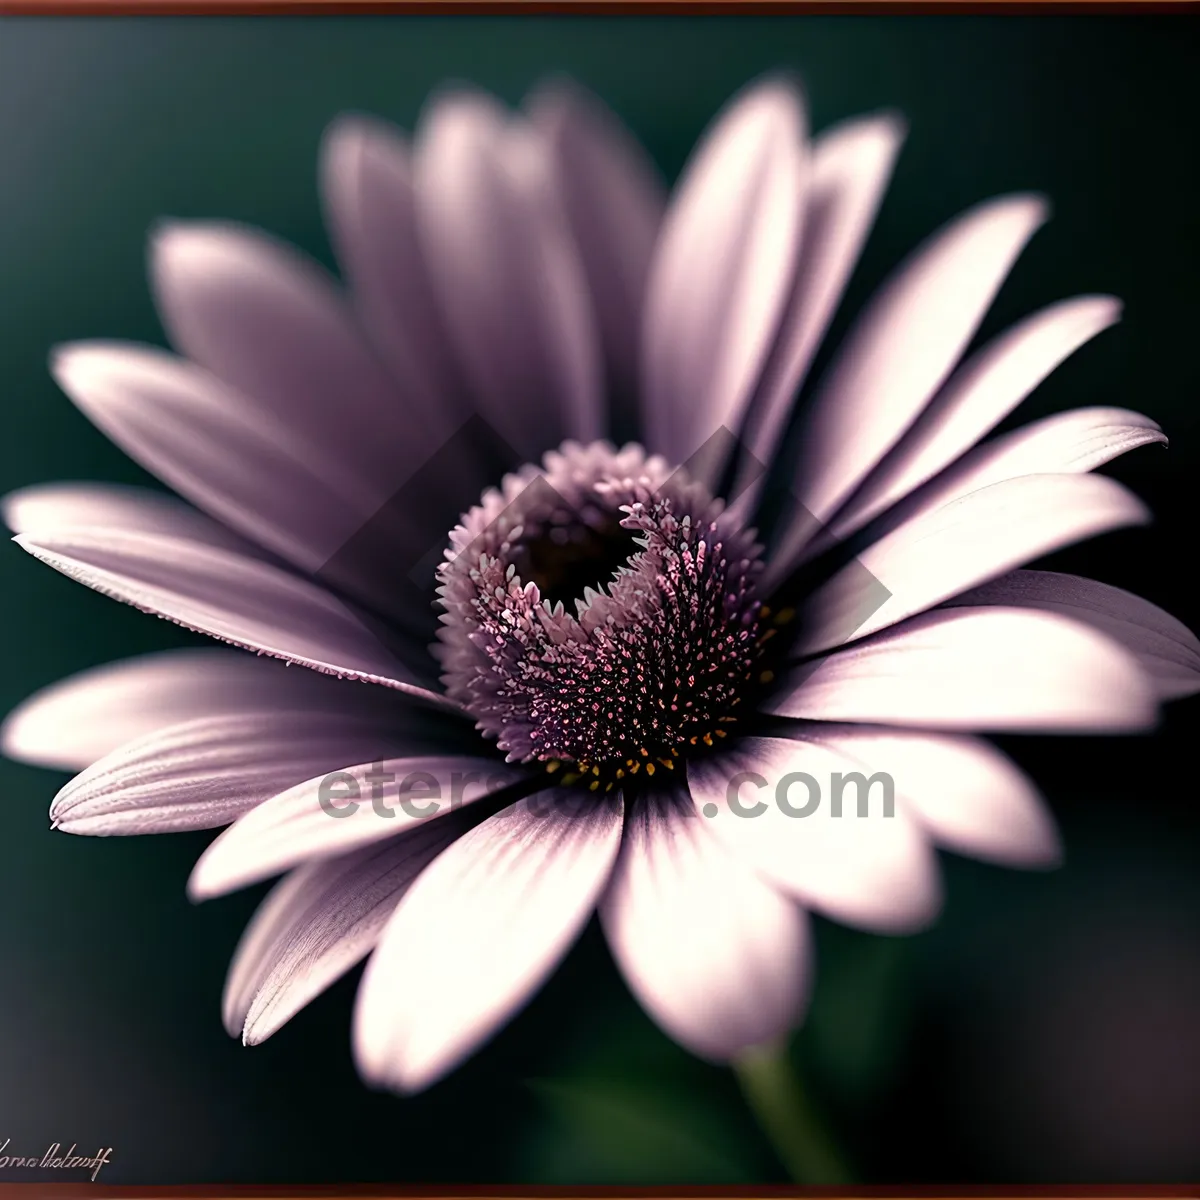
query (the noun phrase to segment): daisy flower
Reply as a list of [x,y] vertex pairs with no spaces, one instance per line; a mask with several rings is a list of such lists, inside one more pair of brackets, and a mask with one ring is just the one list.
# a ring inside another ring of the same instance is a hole
[[58,830],[102,836],[227,827],[199,858],[188,891],[201,900],[280,875],[238,946],[223,997],[228,1031],[258,1044],[365,956],[352,1037],[358,1068],[371,1084],[415,1092],[452,1070],[528,1000],[597,910],[616,963],[650,1016],[683,1046],[712,1061],[744,1061],[801,1021],[812,978],[809,913],[893,934],[923,927],[940,908],[936,847],[1016,866],[1048,866],[1059,853],[1052,821],[1027,777],[978,734],[997,731],[1120,732],[1152,728],[1161,702],[1200,690],[1200,643],[1146,600],[1090,580],[1021,567],[1076,540],[1149,519],[1140,501],[1094,467],[1165,436],[1151,419],[1119,408],[1082,408],[983,440],[1064,358],[1119,318],[1115,299],[1089,295],[1053,303],[981,347],[970,345],[993,298],[1048,209],[1034,194],[993,198],[948,223],[894,271],[815,382],[806,379],[880,205],[905,130],[896,115],[867,115],[810,137],[801,93],[788,79],[767,78],[737,96],[707,131],[669,198],[641,150],[598,102],[566,83],[537,90],[516,114],[474,91],[446,91],[429,102],[412,141],[373,119],[342,118],[327,131],[320,180],[342,284],[267,235],[231,224],[167,223],[151,238],[151,284],[174,354],[141,345],[84,341],[53,353],[53,376],[89,419],[176,494],[84,483],[35,486],[7,497],[3,512],[22,549],[92,588],[229,645],[146,656],[86,672],[30,698],[3,727],[8,755],[76,773],[50,809]]

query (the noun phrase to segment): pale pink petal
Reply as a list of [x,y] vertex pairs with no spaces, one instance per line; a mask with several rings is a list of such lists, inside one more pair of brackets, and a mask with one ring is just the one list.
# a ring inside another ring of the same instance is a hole
[[861,770],[862,763],[836,748],[780,738],[741,738],[731,753],[688,764],[688,778],[697,818],[748,864],[810,906],[842,922],[885,932],[909,931],[927,925],[939,912],[940,890],[936,860],[913,816],[887,796],[886,782],[847,779],[842,792],[836,782]]
[[270,711],[324,703],[366,707],[369,701],[379,712],[397,712],[400,701],[390,689],[353,688],[331,677],[239,651],[216,649],[191,649],[156,653],[93,668],[46,687],[24,701],[0,725],[0,749],[8,757],[46,767],[81,770],[125,743],[169,725],[233,710]]
[[[1117,481],[1098,475],[1026,475],[987,486],[914,518],[870,546],[814,594],[800,646],[807,653],[830,649],[850,639],[863,637],[929,608],[969,588],[1072,543],[1122,526],[1149,523],[1149,510]],[[881,605],[874,590],[881,585],[891,594]],[[869,611],[857,626],[852,615]]]
[[856,322],[820,386],[801,432],[802,458],[794,488],[797,507],[784,534],[780,554],[791,562],[910,426],[957,363],[1020,252],[1047,215],[1046,205],[1039,197],[1020,195],[995,199],[968,211],[930,238],[891,277]]
[[323,710],[245,711],[235,701],[230,712],[200,717],[159,729],[122,745],[90,766],[59,791],[49,811],[54,826],[66,832],[101,836],[172,832],[225,826],[263,801],[300,782],[371,757],[381,759],[433,743],[437,731],[427,722],[397,723],[395,714],[354,714],[329,705]]
[[415,682],[414,677],[366,624],[324,589],[265,561],[196,541],[186,536],[91,529],[20,535],[14,540],[40,560],[89,587],[184,626],[239,646],[333,674],[380,683],[455,711],[458,706]]
[[58,533],[65,530],[92,528],[184,536],[204,544],[252,554],[258,552],[232,531],[172,496],[142,487],[95,483],[56,483],[32,485],[8,494],[0,502],[0,511],[6,524],[16,534]]
[[763,707],[772,714],[807,719],[1019,732],[1128,731],[1150,728],[1156,722],[1157,706],[1150,682],[1134,657],[1114,641],[1090,627],[1054,613],[997,607],[953,608],[926,613],[818,661],[800,666]]
[[622,849],[599,914],[615,958],[637,999],[672,1038],[701,1057],[723,1062],[747,1048],[778,1039],[800,1022],[810,991],[812,962],[808,923],[804,910],[760,879],[704,828],[686,796],[645,797],[627,817]]
[[92,422],[140,464],[217,519],[308,571],[318,570],[373,516],[386,497],[365,487],[354,467],[291,436],[291,429],[197,366],[154,348],[118,343],[93,342],[72,344],[57,351],[51,367],[58,383]]
[[1030,475],[1061,474],[1085,474],[1127,452],[1148,444],[1165,444],[1167,440],[1158,425],[1149,418],[1130,410],[1097,407],[1072,410],[1047,417],[981,444],[917,491],[903,498],[873,526],[870,535],[876,538],[969,494],[1003,481]]
[[415,147],[415,191],[417,226],[438,303],[480,415],[528,459],[567,438],[590,440],[602,434],[600,391],[602,370],[584,274],[557,198],[552,167],[543,138],[526,122],[510,116],[489,98],[467,92],[439,96],[422,120]]
[[348,115],[338,118],[326,132],[321,153],[321,180],[328,224],[340,266],[349,283],[353,305],[396,380],[403,409],[420,414],[421,421],[448,434],[471,415],[460,381],[454,375],[445,331],[433,306],[433,289],[418,241],[412,161],[409,145],[402,132],[376,119]]
[[800,95],[784,81],[774,79],[753,86],[729,103],[694,152],[666,215],[648,280],[644,318],[642,387],[648,448],[676,462],[688,461],[719,428],[737,424],[774,337],[792,285],[803,225],[808,170],[806,117]]
[[0,749],[6,756],[42,766],[77,771],[87,767],[124,744],[171,725],[230,712],[255,713],[304,710],[375,714],[399,725],[411,719],[406,700],[388,688],[353,687],[327,674],[291,667],[284,662],[239,651],[219,649],[190,649],[154,653],[86,670],[42,689],[19,705],[0,726]]
[[187,888],[194,900],[208,899],[244,887],[308,861],[326,859],[422,827],[519,781],[528,772],[492,759],[443,753],[399,756],[341,766],[335,771],[308,779],[276,795],[251,810],[211,843],[195,865]]
[[223,1021],[228,1032],[250,1046],[263,1042],[371,951],[392,913],[420,872],[463,830],[460,821],[446,819],[414,831],[408,836],[296,869],[275,886],[256,911],[237,948],[226,980],[223,1002]]
[[1076,350],[1120,319],[1121,302],[1106,296],[1082,296],[1054,304],[1030,316],[984,346],[959,367],[907,433],[867,479],[825,531],[821,540],[840,540],[933,477],[978,442]]
[[490,1037],[539,987],[578,935],[607,883],[620,843],[622,819],[620,804],[564,793],[559,804],[525,801],[500,812],[459,839],[422,873],[391,919],[369,963],[359,993],[353,1033],[356,1062],[365,1078],[375,1084],[413,1093],[436,1081]]
[[438,430],[422,424],[406,409],[386,373],[371,353],[335,285],[315,264],[263,233],[232,224],[168,224],[159,231],[152,245],[152,274],[159,310],[175,348],[252,400],[273,423],[289,431],[289,440],[316,454],[338,480],[358,477],[383,504],[439,444]]
[[814,139],[799,264],[777,339],[763,370],[745,436],[746,447],[757,463],[770,464],[789,414],[873,224],[907,129],[896,115],[884,114],[842,122]]
[[648,270],[666,203],[664,184],[643,150],[602,103],[573,83],[556,82],[538,89],[527,101],[531,121],[544,133],[551,151],[564,209],[578,249],[591,294],[609,376],[610,392],[617,396],[632,396],[636,387],[642,308]]
[[883,771],[894,780],[897,803],[907,807],[938,845],[974,857],[1011,866],[1042,867],[1057,865],[1061,850],[1053,819],[1031,782],[1008,758],[986,741],[973,737],[814,723],[800,726],[792,736],[821,744],[860,761],[867,776]]
[[1117,640],[1135,655],[1152,680],[1161,699],[1177,699],[1200,691],[1200,641],[1184,624],[1160,608],[1131,593],[1093,580],[1054,572],[1017,570],[954,599],[952,605],[998,605],[1026,607],[1057,613],[1090,624]]

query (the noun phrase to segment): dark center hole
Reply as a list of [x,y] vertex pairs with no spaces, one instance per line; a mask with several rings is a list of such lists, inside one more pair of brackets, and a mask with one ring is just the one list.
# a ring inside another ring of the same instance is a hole
[[555,604],[561,601],[572,614],[575,600],[582,597],[587,586],[599,590],[607,584],[638,548],[631,532],[621,527],[618,518],[609,514],[598,514],[586,521],[580,518],[550,525],[523,546],[525,561],[517,568],[522,577],[536,583],[543,598]]

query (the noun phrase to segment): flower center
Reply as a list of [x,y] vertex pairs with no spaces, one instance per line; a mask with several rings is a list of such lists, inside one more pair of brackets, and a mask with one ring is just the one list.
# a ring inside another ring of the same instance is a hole
[[763,668],[764,649],[773,632],[754,589],[761,567],[759,546],[703,487],[632,445],[618,452],[602,442],[585,448],[570,443],[546,456],[544,473],[529,466],[486,494],[455,531],[439,573],[443,628],[436,648],[450,696],[461,701],[512,762],[538,760],[597,791],[633,776],[674,768],[681,756],[702,751],[728,735],[748,694],[771,677]]

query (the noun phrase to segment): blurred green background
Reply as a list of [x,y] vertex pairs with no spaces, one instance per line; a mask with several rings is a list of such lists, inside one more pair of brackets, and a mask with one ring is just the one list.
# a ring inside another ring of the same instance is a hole
[[[0,491],[45,480],[142,478],[60,395],[44,368],[52,344],[89,335],[161,341],[144,282],[144,234],[158,216],[225,217],[262,224],[329,262],[314,183],[318,136],[339,110],[369,110],[410,127],[426,92],[449,77],[477,82],[512,102],[546,73],[568,71],[608,99],[672,178],[707,119],[732,91],[765,68],[794,67],[806,79],[816,128],[859,111],[895,106],[912,122],[908,145],[836,329],[905,250],[962,207],[1002,190],[1043,189],[1056,214],[1016,268],[983,332],[1069,293],[1111,291],[1127,301],[1126,321],[1085,349],[1027,402],[1021,419],[1080,403],[1127,405],[1153,414],[1173,438],[1169,453],[1142,450],[1115,468],[1156,510],[1153,529],[1113,535],[1058,557],[1058,564],[1137,590],[1200,627],[1193,563],[1200,463],[1197,172],[1197,26],[1193,18],[743,17],[0,19]],[[697,1063],[662,1037],[627,996],[594,929],[531,1007],[468,1065],[424,1096],[404,1100],[368,1092],[353,1074],[347,1036],[354,980],[346,980],[261,1048],[245,1050],[220,1029],[219,996],[228,956],[262,889],[193,909],[182,896],[185,876],[207,836],[93,840],[51,834],[45,812],[61,777],[0,762],[0,1137],[32,1152],[55,1141],[115,1147],[107,1182],[344,1181],[684,1184],[782,1181],[782,1169],[748,1118],[728,1073]],[[1176,1181],[1200,1176],[1200,864],[1194,700],[1177,705],[1152,739],[1009,740],[1008,747],[1042,782],[1063,827],[1068,863],[1052,875],[1014,874],[947,857],[947,913],[931,932],[909,940],[870,938],[822,925],[816,1006],[794,1052],[867,1182]],[[58,677],[95,663],[184,642],[185,634],[76,586],[11,547],[0,547],[0,711]]]

